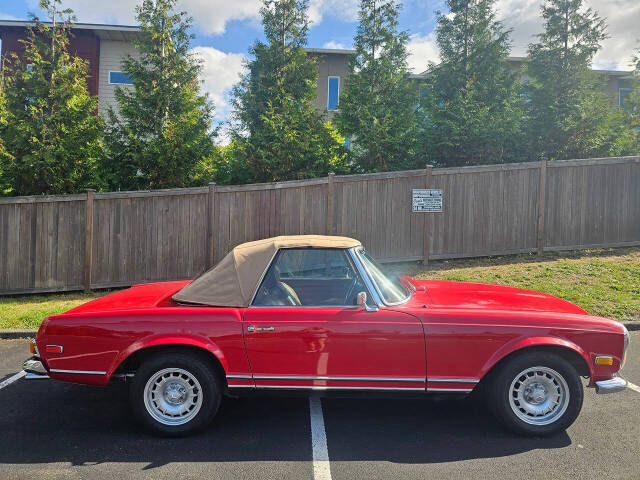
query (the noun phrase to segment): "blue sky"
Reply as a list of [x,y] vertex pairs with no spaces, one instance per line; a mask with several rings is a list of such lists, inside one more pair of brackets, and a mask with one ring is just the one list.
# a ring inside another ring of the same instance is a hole
[[[216,106],[218,120],[223,121],[229,114],[228,91],[237,80],[249,47],[254,40],[263,36],[259,18],[260,0],[179,0],[179,6],[194,17],[194,50],[204,59],[203,88],[209,93]],[[607,19],[610,37],[594,60],[594,67],[610,69],[629,69],[630,57],[640,35],[640,0],[585,0],[587,4]],[[312,22],[308,43],[309,47],[350,48],[357,26],[358,0],[310,0],[309,16]],[[424,71],[429,61],[438,61],[438,50],[432,33],[436,22],[435,10],[446,10],[445,0],[405,0],[400,17],[400,28],[409,31],[409,65],[415,72]],[[535,35],[541,31],[540,5],[543,0],[496,0],[495,5],[498,17],[508,28],[512,28],[512,55],[525,55],[527,44],[535,40]],[[135,0],[64,0],[64,6],[74,9],[79,23],[135,24]],[[38,0],[0,0],[0,19],[26,19],[29,12],[37,12]]]

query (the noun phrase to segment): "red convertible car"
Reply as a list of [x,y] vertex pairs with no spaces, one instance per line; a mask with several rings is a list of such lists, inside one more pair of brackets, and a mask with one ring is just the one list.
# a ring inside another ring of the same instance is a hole
[[27,378],[48,377],[57,380],[102,386],[117,378],[129,380],[131,406],[139,420],[158,433],[181,436],[205,427],[216,414],[223,394],[265,390],[348,391],[464,395],[475,392],[484,396],[494,414],[510,429],[525,435],[547,435],[567,428],[578,416],[583,400],[583,376],[598,394],[621,391],[627,383],[616,374],[623,365],[630,336],[623,325],[613,320],[592,316],[573,304],[546,294],[489,284],[390,278],[355,239],[323,236],[289,236],[256,241],[237,246],[219,264],[191,282],[181,281],[143,284],[102,297],[44,321],[31,348],[36,355],[25,363]]

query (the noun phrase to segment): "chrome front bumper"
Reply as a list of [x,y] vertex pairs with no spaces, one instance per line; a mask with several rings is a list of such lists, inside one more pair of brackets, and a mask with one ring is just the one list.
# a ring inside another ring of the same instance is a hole
[[44,367],[41,361],[37,356],[33,356],[24,362],[23,366],[23,370],[26,372],[25,379],[48,379],[49,377],[48,373]]
[[597,394],[606,394],[619,392],[627,388],[627,381],[620,377],[615,377],[609,380],[599,381],[595,382],[595,388]]

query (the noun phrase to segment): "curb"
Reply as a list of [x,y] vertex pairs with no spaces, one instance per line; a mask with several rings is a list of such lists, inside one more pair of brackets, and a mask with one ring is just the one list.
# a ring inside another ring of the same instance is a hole
[[37,330],[0,330],[0,339],[19,339],[26,338],[35,337]]
[[[15,339],[28,338],[35,337],[37,330],[0,330],[0,339]],[[636,331],[640,330],[640,322],[623,322],[623,325],[630,331]]]

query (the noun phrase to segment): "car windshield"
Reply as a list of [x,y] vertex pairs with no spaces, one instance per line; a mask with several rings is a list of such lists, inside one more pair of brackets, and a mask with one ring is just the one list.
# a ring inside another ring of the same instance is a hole
[[395,304],[405,302],[410,296],[410,290],[402,283],[398,277],[385,274],[384,270],[365,250],[358,250],[362,262],[369,274],[371,278],[376,285],[386,304]]

